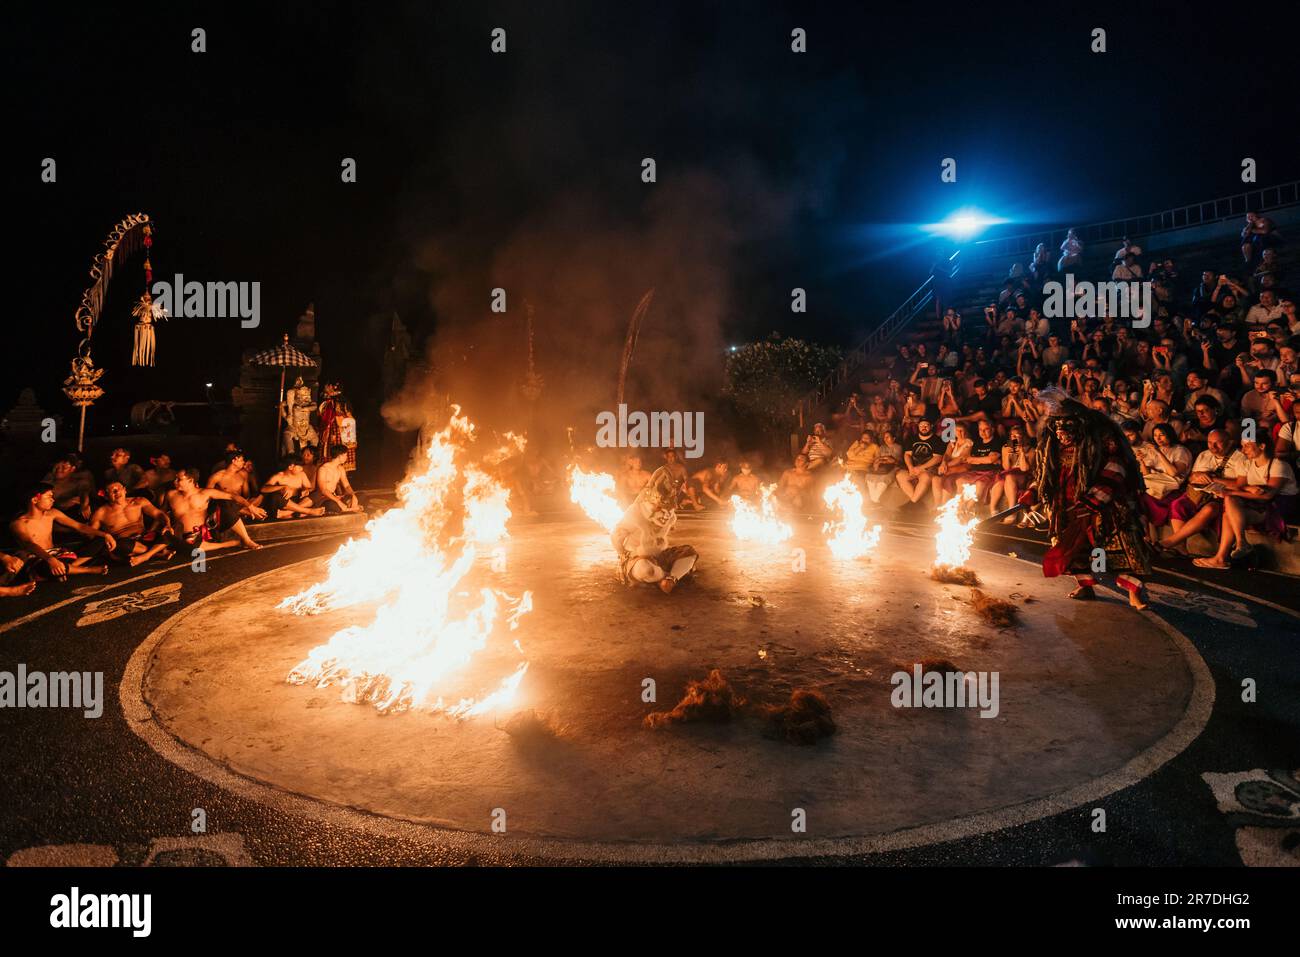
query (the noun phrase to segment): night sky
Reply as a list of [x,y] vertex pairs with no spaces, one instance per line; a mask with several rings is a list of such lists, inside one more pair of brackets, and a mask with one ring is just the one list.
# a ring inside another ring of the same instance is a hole
[[[648,322],[646,363],[680,364],[700,390],[717,388],[711,373],[720,346],[777,330],[849,346],[927,275],[930,251],[917,228],[969,203],[1022,224],[1086,223],[1239,192],[1242,156],[1258,160],[1260,186],[1300,177],[1293,55],[1271,30],[1268,7],[1206,8],[1184,3],[1022,7],[835,4],[576,4],[572,3],[258,4],[244,12],[117,5],[87,11],[33,3],[11,13],[6,37],[13,138],[6,152],[18,205],[10,219],[10,330],[0,408],[31,384],[48,410],[71,413],[59,390],[78,339],[71,320],[104,235],[124,215],[143,210],[158,222],[154,278],[262,282],[262,327],[243,331],[234,320],[176,320],[161,327],[157,369],[130,370],[131,306],[144,281],[136,258],[118,275],[93,342],[108,394],[91,418],[95,428],[141,398],[201,399],[206,379],[228,396],[243,348],[273,344],[312,300],[328,378],[341,377],[359,405],[373,404],[388,315],[396,309],[421,341],[435,331],[474,373],[502,383],[520,374],[523,297],[539,308],[538,357],[550,382],[560,382],[580,359],[607,392],[627,316],[644,288],[660,289]],[[488,313],[488,290],[500,284],[515,298],[505,319]],[[790,314],[791,287],[808,289],[809,314]],[[1108,53],[1089,52],[1092,27],[1108,29]],[[809,53],[790,53],[791,28],[807,29]],[[940,184],[939,162],[958,159],[958,183]],[[340,182],[342,158],[358,160],[358,183]],[[490,52],[490,30],[507,29],[507,54]],[[41,159],[57,159],[57,184],[40,182]],[[657,160],[658,183],[641,183],[640,160]],[[207,29],[207,53],[191,53],[190,30]]]

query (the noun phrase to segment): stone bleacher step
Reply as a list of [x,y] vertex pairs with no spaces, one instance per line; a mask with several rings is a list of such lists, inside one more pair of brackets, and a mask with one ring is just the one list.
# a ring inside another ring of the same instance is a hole
[[260,544],[289,540],[323,534],[360,533],[372,516],[365,513],[353,513],[255,523],[246,526],[252,539]]

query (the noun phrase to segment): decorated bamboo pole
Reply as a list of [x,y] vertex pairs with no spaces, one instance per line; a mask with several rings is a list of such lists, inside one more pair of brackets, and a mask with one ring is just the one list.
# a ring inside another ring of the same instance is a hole
[[648,309],[654,294],[653,286],[643,296],[637,305],[630,320],[620,363],[616,395],[616,407],[622,405],[624,401],[626,379],[639,331],[639,327]]

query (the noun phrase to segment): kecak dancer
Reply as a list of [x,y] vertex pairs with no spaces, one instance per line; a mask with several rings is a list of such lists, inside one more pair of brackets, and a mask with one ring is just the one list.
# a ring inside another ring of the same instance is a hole
[[1123,571],[1115,576],[1116,583],[1128,592],[1130,605],[1138,609],[1147,607],[1147,593],[1139,575],[1150,574],[1150,560],[1142,528],[1142,512],[1139,499],[1140,473],[1132,449],[1115,423],[1103,414],[1090,409],[1052,388],[1038,395],[1049,416],[1039,436],[1035,487],[1021,496],[1021,505],[1042,502],[1050,513],[1049,533],[1053,544],[1042,560],[1045,578],[1072,573],[1079,584],[1069,597],[1079,600],[1095,600],[1094,548],[1106,549],[1106,569]]
[[619,558],[620,578],[626,585],[655,584],[666,594],[671,593],[677,583],[691,573],[698,559],[698,552],[690,545],[669,546],[668,537],[676,522],[675,506],[681,493],[682,482],[666,467],[659,467],[611,532],[611,541]]

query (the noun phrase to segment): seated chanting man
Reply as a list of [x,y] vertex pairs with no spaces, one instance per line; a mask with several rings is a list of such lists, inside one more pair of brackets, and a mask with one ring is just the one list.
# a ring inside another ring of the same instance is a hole
[[320,465],[316,477],[316,490],[322,505],[328,514],[360,512],[364,510],[359,498],[351,486],[347,476],[345,467],[348,457],[348,449],[339,449],[331,458]]
[[166,502],[172,518],[173,533],[168,543],[187,552],[196,549],[207,552],[242,544],[253,551],[262,547],[251,539],[240,515],[240,508],[235,496],[218,488],[199,488],[198,483],[199,473],[195,468],[179,471],[174,481],[174,489],[167,494]]
[[238,505],[240,515],[256,521],[266,518],[267,512],[259,506],[260,495],[255,495],[246,455],[240,449],[228,450],[228,459],[223,467],[213,472],[205,486],[210,490],[215,489],[225,493]]
[[90,528],[108,531],[115,538],[116,547],[109,552],[110,559],[134,566],[146,561],[163,552],[169,558],[174,551],[162,534],[169,526],[167,516],[144,496],[130,496],[121,481],[113,481],[106,487],[105,492],[108,502],[95,510],[90,521]]
[[300,455],[294,454],[285,457],[280,471],[271,476],[261,489],[263,497],[262,505],[270,516],[279,519],[291,518],[306,515],[317,516],[324,515],[326,511],[323,506],[314,506],[311,496],[315,483],[306,475]]
[[[21,551],[26,565],[19,577],[66,580],[69,574],[104,574],[108,569],[102,558],[104,550],[114,551],[116,543],[111,533],[93,528],[71,518],[55,507],[55,497],[52,485],[41,483],[31,489],[27,499],[27,509],[10,524],[10,530]],[[53,536],[55,526],[69,530],[84,537],[84,541],[71,548],[54,545]]]

